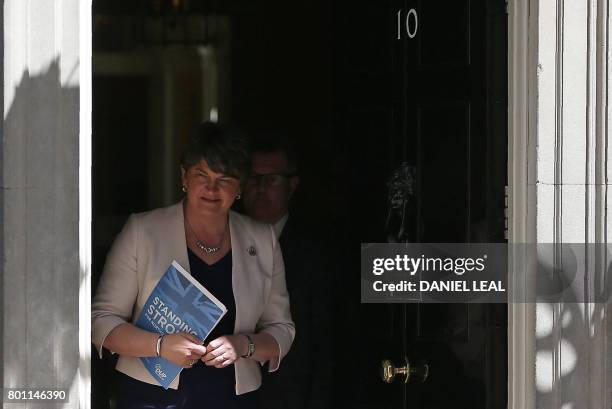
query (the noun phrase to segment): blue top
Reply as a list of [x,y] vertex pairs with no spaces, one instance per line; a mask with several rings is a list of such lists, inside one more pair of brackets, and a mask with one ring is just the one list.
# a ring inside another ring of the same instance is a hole
[[[235,395],[235,374],[234,365],[229,365],[224,368],[216,368],[212,366],[207,366],[199,360],[193,367],[182,371],[178,389],[171,389],[165,390],[160,386],[152,385],[132,378],[121,373],[119,383],[117,409],[193,409],[197,408],[208,409],[251,409],[256,408],[256,391],[241,395]],[[188,255],[191,274],[195,278],[220,301],[226,306],[227,312],[205,341],[207,343],[223,335],[233,334],[235,321],[236,309],[232,284],[232,259],[230,251],[214,264],[209,265],[197,256],[192,250],[188,248]]]

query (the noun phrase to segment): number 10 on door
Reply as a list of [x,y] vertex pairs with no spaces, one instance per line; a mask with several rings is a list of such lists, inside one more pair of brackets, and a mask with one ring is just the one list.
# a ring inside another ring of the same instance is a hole
[[406,14],[404,23],[402,20],[402,11],[401,9],[397,11],[397,40],[400,40],[404,27],[408,38],[412,39],[416,36],[418,28],[418,18],[417,13],[415,9],[410,9]]

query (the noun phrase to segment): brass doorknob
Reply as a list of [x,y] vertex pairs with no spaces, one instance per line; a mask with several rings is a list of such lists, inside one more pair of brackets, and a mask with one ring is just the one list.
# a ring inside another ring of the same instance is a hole
[[407,358],[405,358],[405,366],[399,367],[395,367],[391,361],[386,359],[382,361],[381,368],[381,376],[383,381],[387,383],[392,383],[395,377],[398,376],[402,379],[404,383],[408,383],[410,379],[420,383],[425,382],[429,373],[429,367],[427,364],[419,365],[411,365]]

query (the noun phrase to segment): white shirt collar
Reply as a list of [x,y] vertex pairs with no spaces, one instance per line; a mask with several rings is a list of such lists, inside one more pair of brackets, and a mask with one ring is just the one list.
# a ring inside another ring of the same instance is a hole
[[282,218],[273,225],[273,228],[277,239],[279,239],[284,227],[285,226],[288,219],[289,214],[287,212]]

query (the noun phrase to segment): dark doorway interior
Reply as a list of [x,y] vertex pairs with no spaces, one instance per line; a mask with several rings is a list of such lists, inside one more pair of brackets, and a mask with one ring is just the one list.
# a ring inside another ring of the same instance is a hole
[[[201,121],[216,116],[218,120],[235,122],[248,132],[272,130],[294,141],[298,148],[301,165],[301,181],[292,212],[299,213],[313,226],[325,226],[325,236],[333,235],[346,206],[345,187],[338,185],[339,173],[346,171],[346,152],[340,150],[333,135],[332,106],[333,47],[332,6],[328,1],[293,3],[278,1],[151,1],[95,0],[93,4],[93,123],[93,289],[94,293],[110,246],[130,214],[173,203],[180,199],[178,157],[192,127]],[[114,358],[109,354],[99,361],[92,349],[92,408],[112,408]]]

